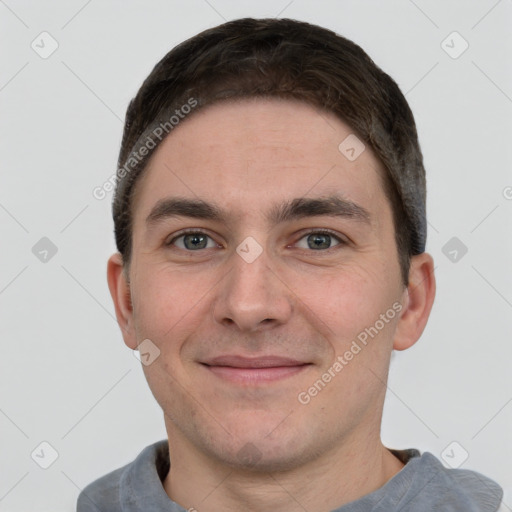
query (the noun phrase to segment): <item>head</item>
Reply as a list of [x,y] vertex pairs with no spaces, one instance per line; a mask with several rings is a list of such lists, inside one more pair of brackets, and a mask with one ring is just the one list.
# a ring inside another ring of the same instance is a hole
[[[419,338],[430,313],[435,291],[432,259],[426,252],[425,175],[412,112],[397,86],[358,46],[328,30],[299,21],[243,19],[212,28],[175,47],[155,67],[128,108],[119,162],[118,181],[113,208],[118,253],[108,261],[109,284],[126,344],[133,349],[148,338],[159,356],[144,369],[150,386],[165,415],[169,437],[230,465],[285,469],[318,455],[337,442],[378,431],[391,350],[408,348]],[[274,369],[252,381],[251,370],[232,373],[229,369],[244,360],[291,365],[278,375]]]

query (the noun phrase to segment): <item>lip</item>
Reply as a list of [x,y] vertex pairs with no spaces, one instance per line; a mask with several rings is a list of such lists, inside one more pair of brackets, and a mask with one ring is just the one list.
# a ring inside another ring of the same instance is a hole
[[305,362],[286,357],[274,355],[270,355],[255,357],[249,357],[238,355],[221,355],[208,360],[203,363],[209,366],[219,366],[241,368],[261,368],[284,367],[298,366],[306,364]]
[[259,384],[278,381],[295,375],[303,371],[311,364],[286,357],[272,355],[256,357],[247,357],[236,355],[223,355],[211,359],[206,362],[202,363],[205,368],[216,376],[228,381],[240,384]]

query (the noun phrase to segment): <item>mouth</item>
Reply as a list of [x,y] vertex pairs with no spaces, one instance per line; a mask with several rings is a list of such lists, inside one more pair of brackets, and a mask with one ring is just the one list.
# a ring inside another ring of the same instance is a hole
[[241,384],[260,384],[278,381],[298,374],[306,370],[312,364],[306,362],[278,356],[265,356],[254,358],[232,355],[226,355],[217,357],[201,363],[204,367],[214,375],[229,382]]

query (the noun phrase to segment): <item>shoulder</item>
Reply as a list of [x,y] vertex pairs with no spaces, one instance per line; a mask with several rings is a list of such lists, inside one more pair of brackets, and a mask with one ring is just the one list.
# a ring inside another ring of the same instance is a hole
[[85,487],[78,496],[77,505],[77,512],[96,512],[104,510],[111,512],[121,511],[120,496],[119,490],[121,477],[126,470],[133,462],[102,476]]
[[496,512],[503,498],[503,490],[497,483],[488,477],[473,470],[464,469],[446,468],[432,453],[424,452],[418,460],[417,475],[416,481],[423,489],[417,489],[422,497],[443,506],[443,510],[450,511],[464,510],[468,512]]
[[163,440],[146,447],[133,461],[126,465],[108,473],[89,484],[82,490],[77,499],[77,512],[120,512],[124,510],[127,503],[133,501],[137,501],[139,491],[143,489],[145,493],[156,487],[161,487],[161,476],[166,470],[166,464],[168,460],[167,441]]

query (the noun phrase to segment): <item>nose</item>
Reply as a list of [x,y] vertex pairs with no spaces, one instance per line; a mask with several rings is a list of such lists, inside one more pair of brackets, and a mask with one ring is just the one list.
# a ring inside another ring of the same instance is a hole
[[264,330],[284,324],[289,321],[293,310],[293,292],[278,274],[265,250],[251,263],[234,251],[229,263],[231,267],[224,279],[220,282],[213,305],[213,315],[216,322],[228,327],[237,327],[240,331],[255,332]]

